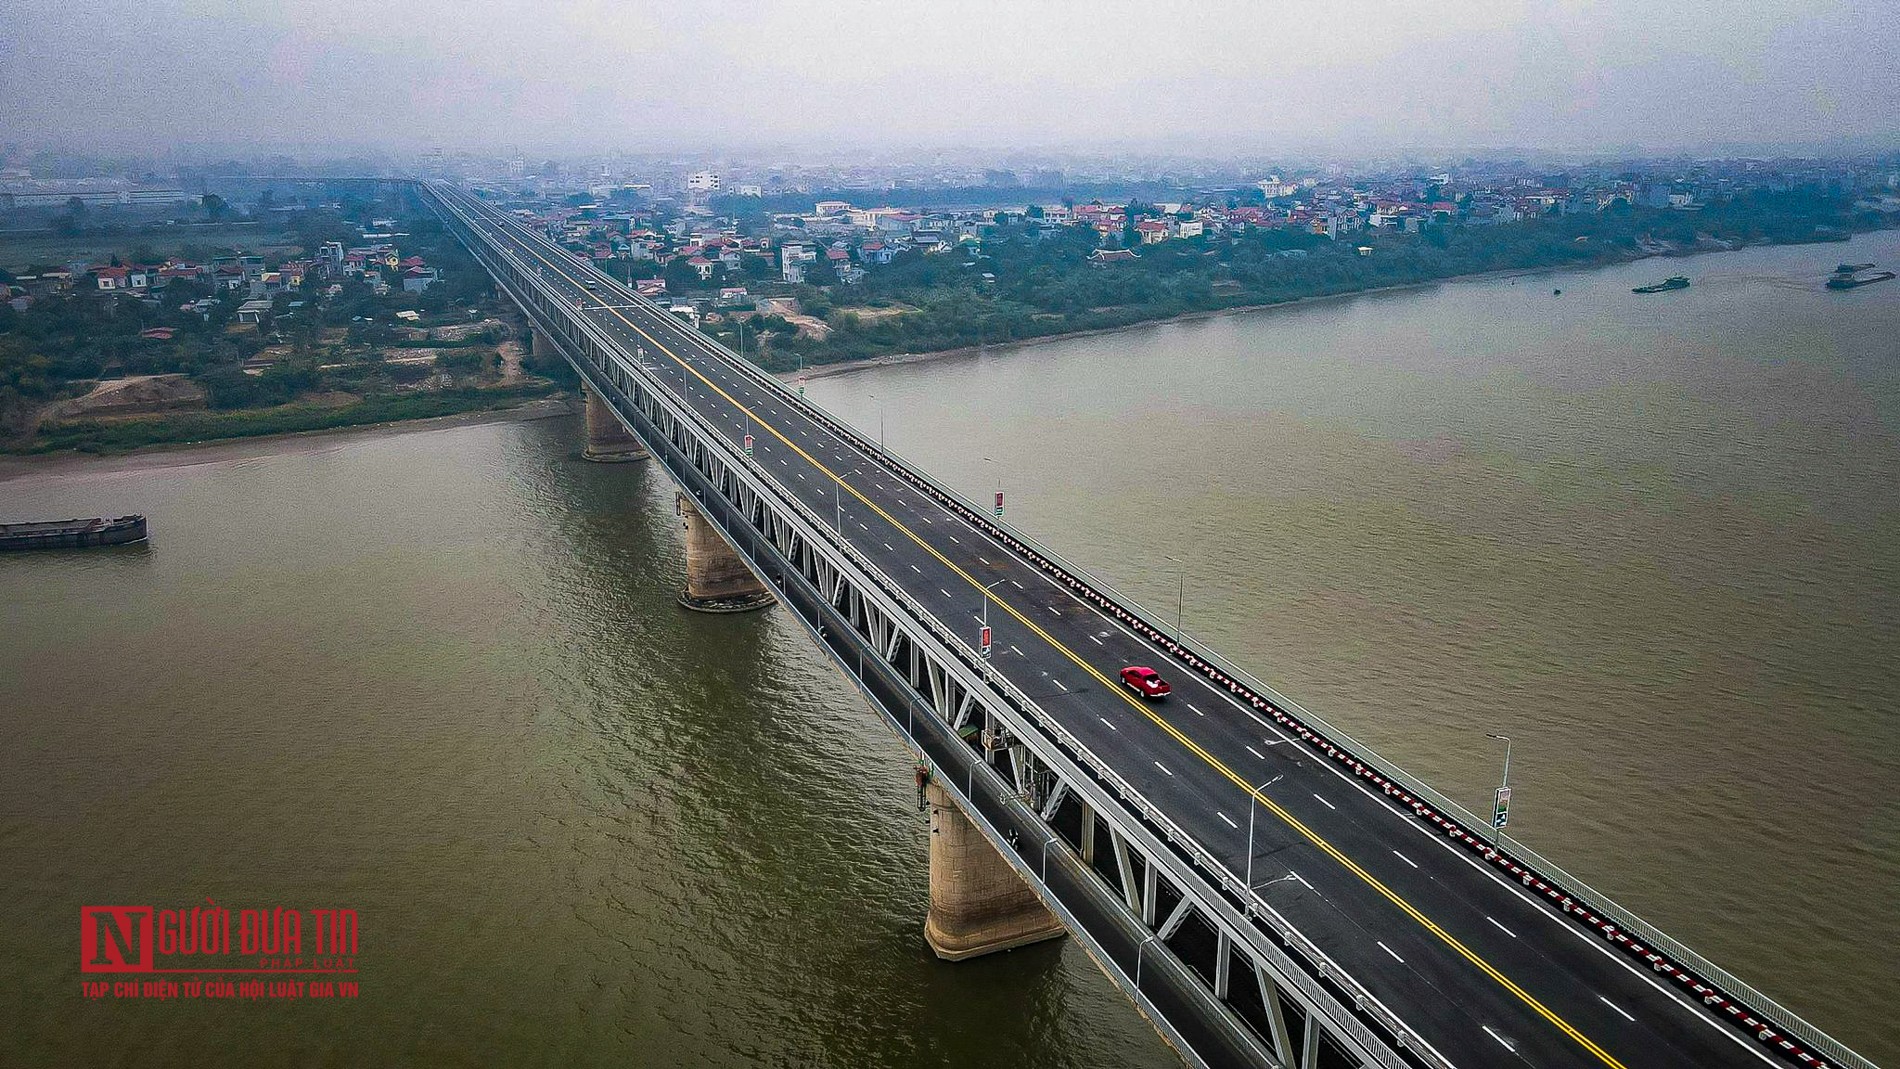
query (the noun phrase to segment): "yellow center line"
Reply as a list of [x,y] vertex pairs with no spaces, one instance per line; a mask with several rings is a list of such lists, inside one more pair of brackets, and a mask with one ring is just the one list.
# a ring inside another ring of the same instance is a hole
[[[1063,643],[1053,637],[996,592],[989,593],[991,600],[1057,651],[1153,722],[1170,736],[1358,878],[1612,1069],[1625,1069],[1622,1063],[1379,880],[1213,755],[1205,750],[1144,702],[1134,698]],[[602,308],[610,312],[816,468],[974,588],[984,590],[984,584],[954,563],[914,532],[777,429],[619,311],[596,296]],[[574,285],[579,282],[530,246],[529,252]]]

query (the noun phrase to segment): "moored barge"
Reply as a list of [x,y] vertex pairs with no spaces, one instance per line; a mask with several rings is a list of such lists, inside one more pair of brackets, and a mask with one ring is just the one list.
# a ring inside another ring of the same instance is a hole
[[75,548],[122,545],[144,541],[147,537],[147,522],[144,516],[135,514],[108,520],[101,518],[9,523],[0,523],[0,550]]

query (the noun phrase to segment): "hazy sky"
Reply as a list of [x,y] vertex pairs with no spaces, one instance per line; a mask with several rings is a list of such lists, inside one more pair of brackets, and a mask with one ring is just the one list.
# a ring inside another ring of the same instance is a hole
[[1219,151],[1449,152],[1515,147],[1581,152],[1900,140],[1900,4],[1893,0],[1606,0],[1602,3],[1322,0],[1036,2],[1032,0],[671,0],[459,0],[177,2],[173,0],[0,0],[0,138],[118,152],[163,153],[168,145],[555,151],[796,145],[817,149],[864,145],[1209,149]]

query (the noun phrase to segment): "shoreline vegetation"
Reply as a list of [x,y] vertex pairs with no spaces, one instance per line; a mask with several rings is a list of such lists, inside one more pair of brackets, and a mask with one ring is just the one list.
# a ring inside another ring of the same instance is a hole
[[[1136,245],[1114,260],[1100,260],[1096,236],[1084,226],[1050,233],[1016,221],[987,228],[979,250],[897,261],[846,285],[794,287],[794,301],[779,301],[775,313],[751,317],[749,332],[764,342],[759,364],[774,373],[832,374],[832,366],[898,362],[1197,317],[1403,289],[1449,281],[1598,266],[1759,246],[1835,242],[1894,225],[1894,219],[1842,196],[1794,191],[1752,193],[1690,212],[1615,204],[1599,213],[1553,215],[1506,224],[1427,227],[1418,233],[1367,230],[1333,239],[1298,230],[1249,231],[1222,238],[1203,236]],[[730,345],[736,342],[736,327],[722,318],[705,329]]]
[[[1528,277],[1569,270],[1617,266],[1652,259],[1687,259],[1748,248],[1839,243],[1856,235],[1849,234],[1796,240],[1766,240],[1729,246],[1635,253],[1623,258],[1582,263],[1503,268],[1358,289],[1350,289],[1248,304],[1189,311],[1110,326],[1083,329],[952,348],[856,357],[805,366],[801,374],[807,379],[827,378],[875,368],[915,364],[984,353],[1005,352],[1044,344],[1107,335],[1170,324],[1293,308],[1303,308],[1361,297],[1410,292],[1444,284]],[[786,381],[793,381],[801,372],[772,367],[769,372]]]
[[[82,272],[71,260],[1,272],[0,305],[0,453],[18,456],[128,452],[158,446],[296,434],[510,409],[569,395],[579,381],[559,359],[536,359],[477,262],[432,219],[410,213],[399,195],[357,198],[348,189],[332,189],[343,207],[304,212],[246,248],[201,246],[188,241],[174,250],[198,262],[156,264],[159,253],[140,238],[128,267],[117,255]],[[363,233],[352,220],[385,214],[395,242],[361,246],[345,271],[337,260]],[[104,231],[62,237],[71,247],[106,248],[119,235]],[[116,280],[137,271],[143,291],[121,292]],[[257,249],[284,258],[273,271]],[[43,259],[55,251],[43,241],[31,249]],[[326,248],[334,253],[320,263],[311,256]]]
[[[1095,238],[1079,229],[1050,239],[998,226],[967,265],[954,256],[913,258],[854,286],[796,287],[797,320],[825,325],[816,333],[771,315],[750,317],[767,344],[746,356],[771,374],[815,378],[1201,319],[1411,290],[1445,283],[1532,275],[1759,246],[1838,242],[1891,224],[1887,218],[1852,211],[1838,198],[1782,194],[1736,201],[1695,217],[1640,208],[1534,220],[1508,226],[1434,229],[1421,234],[1366,234],[1357,241],[1278,231],[1226,241],[1183,240],[1139,247],[1136,261],[1103,265],[1089,261]],[[418,295],[373,296],[353,286],[316,317],[292,315],[279,297],[275,333],[233,334],[225,316],[181,326],[190,343],[168,361],[132,357],[137,342],[118,341],[119,374],[170,372],[197,396],[136,411],[67,411],[73,388],[98,385],[78,378],[59,388],[50,373],[38,386],[45,416],[0,450],[17,456],[118,452],[237,438],[257,438],[504,410],[566,396],[579,382],[559,360],[537,361],[507,325],[473,260],[435,227],[415,225],[408,242],[451,269],[452,284]],[[81,370],[89,331],[108,322],[56,320]],[[239,372],[223,349],[239,342],[238,356],[278,356],[261,374]],[[392,309],[421,307],[420,329],[394,330]],[[713,338],[734,344],[730,317],[715,317],[704,328]]]
[[503,412],[532,406],[535,402],[558,400],[566,388],[547,382],[498,387],[464,387],[406,394],[375,394],[339,405],[299,402],[267,408],[183,411],[130,419],[82,419],[44,424],[31,441],[8,451],[21,455],[42,455],[54,453],[118,453],[165,445],[192,445],[230,439],[285,436],[381,424],[429,420],[470,413]]
[[[187,411],[130,419],[84,419],[46,424],[34,440],[0,451],[31,464],[54,455],[121,454],[210,445],[221,441],[289,438],[330,431],[442,421],[464,415],[535,418],[568,414],[569,385],[543,380],[511,386],[466,387],[399,395],[373,395],[342,405],[299,402],[268,408]],[[1833,243],[1842,239],[1831,237],[1796,241],[1761,241],[1749,245],[1649,252],[1585,264],[1506,268],[1381,286],[1294,297],[1268,302],[1191,311],[1117,325],[922,352],[904,352],[839,360],[804,368],[806,379],[831,377],[876,368],[936,361],[1185,322],[1411,291],[1442,284],[1541,275],[1574,267],[1613,266],[1655,258],[1680,259],[1756,246]],[[789,382],[797,372],[769,369]]]
[[34,453],[0,453],[0,484],[15,478],[54,475],[67,470],[89,469],[130,470],[187,465],[225,459],[265,456],[340,440],[381,437],[482,424],[574,417],[580,413],[572,397],[553,395],[508,407],[472,410],[453,414],[249,436],[162,443],[124,451],[88,453],[74,450]]

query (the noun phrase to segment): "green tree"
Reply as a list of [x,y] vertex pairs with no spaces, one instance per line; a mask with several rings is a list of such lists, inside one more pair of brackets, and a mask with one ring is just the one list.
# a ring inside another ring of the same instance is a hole
[[67,203],[63,214],[54,219],[54,229],[59,233],[66,236],[76,235],[82,231],[87,208],[83,200],[75,195]]

